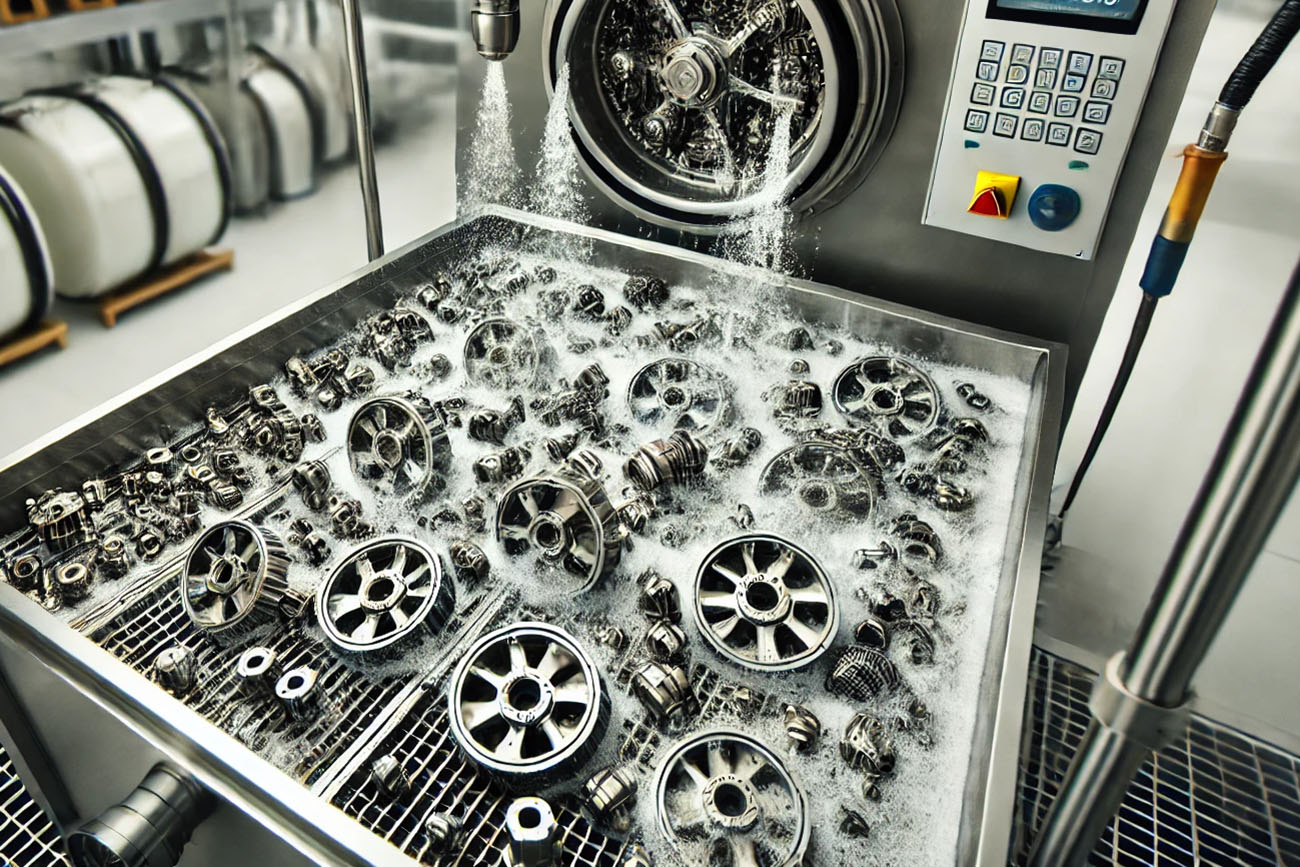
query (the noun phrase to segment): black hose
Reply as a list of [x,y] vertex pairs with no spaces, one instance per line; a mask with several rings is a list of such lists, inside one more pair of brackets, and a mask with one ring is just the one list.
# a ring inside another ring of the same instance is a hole
[[1159,298],[1144,292],[1122,360],[1109,394],[1082,460],[1075,474],[1060,512],[1062,520],[1074,501],[1083,480],[1106,434],[1131,375],[1150,326]]
[[1250,102],[1260,84],[1300,29],[1300,0],[1286,0],[1281,6],[1239,63],[1224,85],[1218,101],[1229,108],[1240,111]]

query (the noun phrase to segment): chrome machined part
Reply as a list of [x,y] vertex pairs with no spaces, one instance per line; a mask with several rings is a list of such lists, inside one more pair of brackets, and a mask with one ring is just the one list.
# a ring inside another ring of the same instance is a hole
[[621,833],[627,832],[631,825],[630,809],[635,800],[637,789],[637,777],[628,769],[611,766],[599,770],[584,783],[580,797],[580,812],[595,827],[606,827]]
[[834,383],[832,397],[836,407],[846,417],[855,421],[874,424],[896,439],[906,439],[926,433],[937,422],[942,405],[938,389],[929,376],[910,363],[895,357],[875,356],[857,360],[843,370]]
[[455,849],[459,841],[463,827],[463,822],[450,812],[442,811],[433,811],[426,816],[423,823],[424,832],[429,853],[435,855],[440,855],[449,853]]
[[410,781],[400,762],[395,756],[388,754],[379,757],[372,762],[370,768],[371,779],[383,794],[392,799],[402,798],[410,791]]
[[829,692],[857,701],[869,701],[878,695],[894,691],[901,684],[901,676],[895,664],[880,650],[859,645],[854,645],[842,651],[827,678],[826,687]]
[[36,554],[28,553],[19,557],[14,561],[10,576],[10,580],[13,586],[21,592],[27,593],[35,590],[40,586],[42,573],[42,562]]
[[197,678],[197,665],[193,651],[189,647],[177,644],[163,649],[155,656],[153,667],[155,677],[160,686],[176,695],[188,693],[194,686]]
[[638,422],[659,429],[685,430],[701,435],[727,424],[731,417],[730,386],[725,376],[706,365],[686,359],[669,357],[650,363],[635,374],[628,386],[627,405]]
[[641,845],[637,843],[629,843],[626,847],[621,861],[619,862],[618,867],[652,867],[652,863],[646,849]]
[[592,587],[619,562],[622,555],[622,530],[618,512],[612,504],[604,487],[591,474],[567,465],[549,474],[520,481],[506,491],[499,502],[496,521],[496,536],[508,555],[516,556],[531,552],[543,563],[562,576],[573,592],[582,592]]
[[659,620],[652,624],[646,634],[646,646],[651,655],[662,661],[672,661],[681,657],[686,645],[686,636],[683,630],[676,624],[666,620]]
[[653,662],[639,664],[633,673],[631,683],[634,694],[656,721],[663,723],[676,723],[682,721],[690,711],[694,700],[689,677],[684,669],[676,665]]
[[695,582],[695,609],[697,626],[708,643],[722,655],[748,668],[776,671],[796,669],[809,664],[828,649],[838,628],[839,612],[832,582],[816,560],[800,548],[779,537],[755,534],[738,537],[716,547],[701,564]]
[[325,462],[319,459],[298,464],[293,470],[291,476],[292,484],[307,507],[314,511],[323,510],[327,504],[329,491],[331,484],[331,477]]
[[451,449],[445,426],[432,405],[420,395],[376,397],[359,406],[349,425],[347,444],[352,468],[357,477],[372,484],[383,493],[396,497],[419,496],[442,483],[442,475],[450,464]]
[[119,536],[107,536],[101,540],[99,549],[96,554],[97,574],[106,579],[114,579],[119,578],[126,574],[130,565],[129,554],[125,540]]
[[532,386],[538,380],[547,352],[539,334],[527,327],[506,319],[489,319],[477,325],[467,338],[464,351],[466,374],[472,382],[500,389],[509,389]]
[[667,483],[678,484],[697,478],[703,473],[708,460],[708,447],[696,436],[687,430],[676,430],[667,440],[658,440],[642,446],[627,462],[624,469],[626,476],[641,490],[649,492]]
[[673,623],[680,622],[682,615],[680,595],[675,584],[652,570],[642,575],[642,587],[638,602],[639,608],[644,615],[653,620],[666,620]]
[[506,809],[505,821],[508,844],[509,867],[551,867],[559,861],[561,850],[561,842],[558,835],[559,829],[552,809],[547,801],[537,797],[522,797],[513,801]]
[[858,712],[848,724],[840,744],[840,753],[845,762],[854,770],[865,771],[873,775],[888,776],[895,771],[896,755],[893,743],[889,738],[880,719],[865,712]]
[[181,571],[180,584],[182,607],[196,627],[214,636],[235,635],[272,621],[279,615],[290,593],[286,577],[290,561],[285,545],[275,533],[242,520],[217,524],[203,533],[193,545]]
[[319,672],[305,665],[285,672],[275,684],[275,695],[281,702],[289,719],[298,722],[304,722],[317,715],[320,709],[320,693],[318,687]]
[[467,585],[474,585],[484,580],[490,572],[490,562],[481,548],[472,542],[461,540],[452,544],[449,550],[452,566],[459,581]]
[[207,817],[211,807],[210,797],[197,781],[170,764],[160,763],[152,768],[138,787],[123,800],[72,832],[68,838],[68,853],[72,862],[80,867],[169,867],[178,863],[194,829]]
[[389,536],[368,542],[351,552],[319,587],[316,598],[317,621],[332,644],[347,652],[370,654],[394,654],[407,642],[441,629],[454,610],[454,590],[452,582],[444,574],[440,558],[422,543],[407,537]]
[[42,540],[55,553],[61,553],[93,540],[96,534],[88,512],[85,498],[79,492],[55,490],[47,492],[37,499],[29,500],[27,504],[29,522],[40,535]]
[[784,723],[787,737],[796,750],[803,752],[813,749],[820,735],[822,728],[820,721],[808,708],[797,705],[787,705],[784,711]]
[[518,781],[561,778],[588,760],[598,746],[610,718],[609,700],[593,660],[572,636],[557,627],[541,623],[518,623],[484,635],[468,649],[452,674],[448,695],[451,732],[465,754],[473,761],[496,774]]
[[796,867],[807,850],[811,833],[806,797],[777,754],[755,739],[738,731],[714,731],[697,734],[670,750],[657,770],[655,784],[659,828],[686,864],[732,864],[738,867]]
[[731,0],[715,3],[673,0],[631,6],[606,0],[571,0],[551,6],[543,42],[549,49],[544,58],[548,87],[553,87],[560,68],[571,56],[590,59],[572,63],[569,113],[576,132],[579,153],[594,180],[621,205],[649,219],[677,227],[709,227],[756,208],[774,131],[785,122],[790,130],[790,162],[783,191],[798,212],[830,204],[847,194],[870,168],[888,136],[899,105],[901,81],[894,68],[902,39],[896,11],[889,3],[821,3],[810,0]]
[[269,647],[256,646],[247,649],[240,656],[236,664],[235,677],[240,693],[249,698],[261,698],[273,696],[282,673],[277,652]]
[[71,560],[58,566],[55,572],[55,579],[59,594],[65,601],[74,601],[82,599],[89,593],[93,577],[93,573],[86,563],[79,560]]
[[765,467],[760,479],[760,490],[766,494],[792,496],[807,508],[822,514],[838,514],[856,519],[870,518],[877,498],[877,483],[873,476],[846,450],[835,445],[818,441],[810,441],[789,448],[776,455]]

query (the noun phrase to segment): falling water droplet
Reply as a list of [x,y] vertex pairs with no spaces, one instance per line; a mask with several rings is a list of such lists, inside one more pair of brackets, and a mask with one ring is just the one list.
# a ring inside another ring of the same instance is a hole
[[501,204],[514,206],[519,204],[520,173],[514,149],[510,105],[502,63],[488,63],[470,153],[468,170],[465,175],[461,199],[462,211],[471,210],[485,204]]

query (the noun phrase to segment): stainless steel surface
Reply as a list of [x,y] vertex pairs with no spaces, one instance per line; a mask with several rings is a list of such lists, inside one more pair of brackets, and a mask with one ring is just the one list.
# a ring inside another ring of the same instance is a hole
[[[1217,452],[1122,664],[1123,689],[1135,699],[1172,710],[1188,702],[1190,683],[1300,476],[1300,269],[1294,275]],[[1141,735],[1098,724],[1096,713],[1063,786],[1064,794],[1054,805],[1031,852],[1031,863],[1045,865],[1081,864],[1123,796],[1123,791],[1150,750]]]
[[[522,221],[537,235],[573,230],[589,239],[596,267],[651,268],[672,281],[704,281],[719,269],[752,278],[756,275],[700,256],[623,237],[502,211],[439,232],[349,281],[321,292],[284,314],[220,345],[186,368],[114,403],[103,416],[54,437],[0,472],[0,521],[22,522],[21,492],[56,486],[138,453],[163,423],[178,429],[212,405],[272,377],[285,359],[313,349],[392,301],[415,283],[415,270]],[[168,579],[162,574],[145,587],[132,588],[81,625],[131,667],[123,666],[5,587],[0,632],[33,655],[15,657],[28,667],[46,664],[170,754],[208,787],[321,863],[382,863],[402,857],[353,824],[333,821],[310,794],[142,678],[152,641],[168,645],[192,633],[178,603],[158,593]],[[968,778],[964,827],[990,826],[981,845],[1004,846],[1011,781],[1007,777],[1019,724],[995,713],[1000,700],[1016,692],[1028,644],[1047,479],[1059,415],[1063,372],[1059,348],[942,319],[803,281],[780,279],[782,288],[807,317],[871,334],[909,354],[999,371],[1033,385],[1032,405],[1023,430],[1024,441],[997,604],[1002,614],[983,668],[982,689],[988,691],[974,736],[991,751],[976,751]],[[342,736],[311,735],[335,751],[312,758],[299,771],[318,793],[339,804],[368,827],[400,820],[401,829],[385,824],[383,834],[412,855],[422,851],[427,801],[379,808],[372,789],[353,787],[352,768],[367,776],[371,756],[401,752],[379,741],[408,733],[416,750],[427,741],[427,730],[394,730],[431,686],[353,677],[338,672],[345,705],[358,708]],[[591,832],[578,818],[560,811],[567,846],[592,841],[584,863],[613,863],[623,847]],[[200,656],[201,672],[217,679],[202,699],[206,716],[231,693],[236,653]],[[277,648],[287,669],[325,658],[320,645],[290,633]],[[466,829],[472,840],[499,819],[498,804],[484,802]],[[412,772],[412,790],[442,798],[445,789]],[[976,860],[975,830],[963,843],[964,859]],[[279,717],[267,712],[263,732],[274,732]],[[59,728],[43,715],[41,730]],[[34,706],[30,691],[22,696],[25,706]],[[180,563],[160,563],[163,574]],[[413,767],[408,757],[398,755],[405,769]]]
[[62,867],[68,863],[58,828],[26,789],[8,753],[0,746],[0,852],[15,867]]
[[368,257],[372,262],[383,257],[385,252],[379,191],[374,152],[373,129],[371,118],[370,93],[365,54],[365,41],[360,0],[340,0],[342,8],[351,98],[354,140],[356,144],[359,176],[365,221]]
[[[1116,864],[1167,867],[1226,864],[1260,867],[1300,863],[1300,762],[1294,754],[1196,713],[1183,737],[1145,759],[1136,777],[1128,785],[1119,811],[1107,824],[1086,862],[1093,867],[1111,867]],[[1030,695],[1025,707],[1025,737],[1020,759],[1020,781],[1013,829],[1012,864],[1024,864],[1028,849],[1051,804],[1059,797],[1064,776],[1090,722],[1089,699],[1096,671],[1055,654],[1035,648],[1029,668]]]

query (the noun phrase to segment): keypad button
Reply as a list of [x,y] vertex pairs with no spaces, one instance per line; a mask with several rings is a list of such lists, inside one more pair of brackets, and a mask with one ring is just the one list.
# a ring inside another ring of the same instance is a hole
[[974,109],[969,109],[966,114],[965,127],[967,131],[978,133],[982,133],[987,130],[989,114],[988,112]]
[[1062,50],[1057,48],[1048,48],[1044,47],[1039,53],[1039,68],[1044,69],[1058,69],[1060,65],[1062,56]]
[[971,102],[978,105],[992,105],[994,100],[995,92],[995,86],[985,83],[976,83],[973,87],[971,95]]
[[1099,78],[1118,81],[1121,77],[1125,66],[1125,61],[1119,58],[1102,56],[1099,61],[1097,74]]
[[981,56],[982,60],[997,62],[1001,60],[1003,53],[1005,43],[993,40],[985,40],[982,45]]
[[999,66],[997,62],[981,61],[978,65],[976,75],[977,79],[984,81],[996,81],[998,77]]
[[995,119],[993,131],[995,135],[1003,137],[1014,137],[1018,124],[1018,116],[1001,112],[998,112]]
[[1035,46],[1028,44],[1015,44],[1012,49],[1011,58],[1011,62],[1015,64],[1029,64],[1034,56]]
[[1026,92],[1023,88],[1003,88],[1000,105],[1004,108],[1015,109],[1020,109],[1024,107]]
[[1111,107],[1111,103],[1099,102],[1088,102],[1084,107],[1083,116],[1083,120],[1089,123],[1099,124],[1106,124],[1108,120]]
[[1045,120],[1038,118],[1026,118],[1022,124],[1021,133],[1021,139],[1032,142],[1042,142],[1045,129]]
[[1067,123],[1050,123],[1047,128],[1047,134],[1046,139],[1049,144],[1065,147],[1069,145],[1072,130],[1072,126]]
[[1029,75],[1029,66],[1021,64],[1012,64],[1008,67],[1006,79],[1008,83],[1015,84],[1022,84],[1028,81]]
[[1082,75],[1072,74],[1068,74],[1063,77],[1061,89],[1066,92],[1073,92],[1075,93],[1083,91],[1086,78]]
[[1098,153],[1102,139],[1102,132],[1086,128],[1079,128],[1075,138],[1074,149],[1082,154],[1094,155]]
[[1104,79],[1098,78],[1093,83],[1091,95],[1094,99],[1103,99],[1110,100],[1114,98],[1117,91],[1117,82],[1110,79]]
[[1075,116],[1078,110],[1081,101],[1078,97],[1062,95],[1057,97],[1053,113],[1055,117],[1071,118]]
[[1055,88],[1058,75],[1057,69],[1040,69],[1036,72],[1035,83],[1036,87],[1050,90]]
[[1028,107],[1031,112],[1045,114],[1049,112],[1052,100],[1052,94],[1044,91],[1036,91],[1030,94]]
[[1071,51],[1068,58],[1067,71],[1073,74],[1084,76],[1090,71],[1093,59],[1093,55],[1086,52]]

